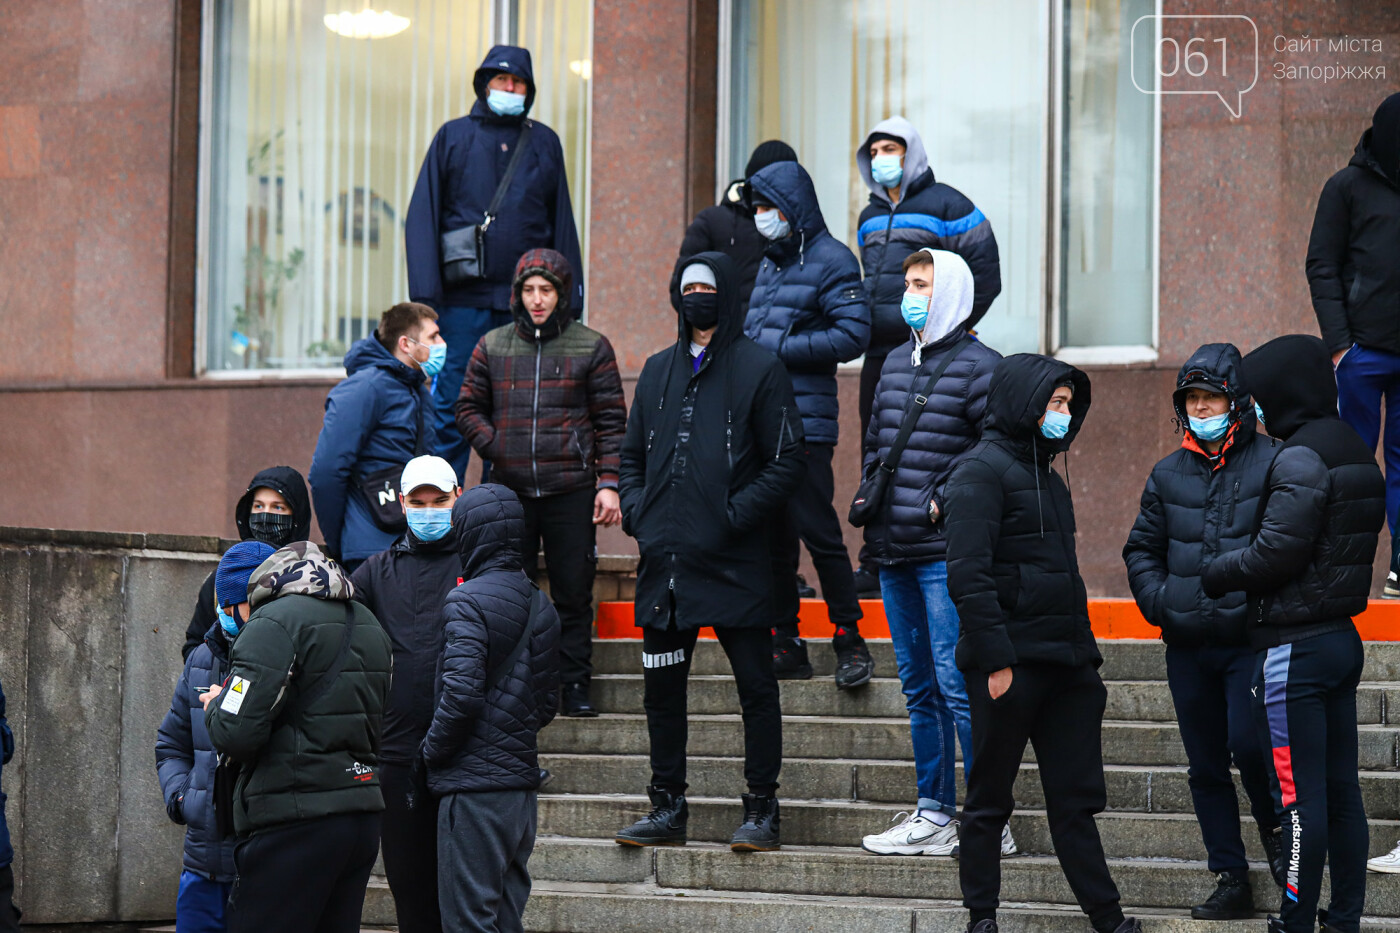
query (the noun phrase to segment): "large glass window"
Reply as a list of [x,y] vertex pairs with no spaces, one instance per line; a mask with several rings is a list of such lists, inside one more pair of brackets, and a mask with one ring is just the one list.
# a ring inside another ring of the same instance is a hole
[[407,298],[403,220],[425,150],[442,122],[467,114],[475,100],[473,72],[497,36],[506,36],[532,50],[538,94],[531,114],[559,132],[568,164],[570,191],[581,236],[587,236],[591,0],[377,0],[373,10],[339,0],[213,0],[212,49],[205,67],[212,92],[204,214],[202,363],[209,373],[337,368],[348,345],[372,330],[382,309]]

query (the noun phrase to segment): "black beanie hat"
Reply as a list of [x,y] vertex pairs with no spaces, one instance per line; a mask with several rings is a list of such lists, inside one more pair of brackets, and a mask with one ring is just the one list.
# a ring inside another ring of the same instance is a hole
[[753,151],[745,169],[744,178],[750,178],[764,168],[773,163],[787,161],[797,161],[797,154],[793,148],[781,140],[769,140],[759,144]]
[[867,140],[866,145],[868,147],[881,140],[887,140],[895,142],[907,149],[908,145],[906,139],[895,135],[883,132],[876,132],[871,134]]

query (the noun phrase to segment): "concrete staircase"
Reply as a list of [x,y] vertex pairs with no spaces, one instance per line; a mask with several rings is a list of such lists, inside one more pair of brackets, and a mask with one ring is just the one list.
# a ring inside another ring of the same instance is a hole
[[[915,796],[910,739],[890,643],[871,641],[878,677],[859,691],[837,692],[831,679],[834,656],[824,644],[812,644],[816,679],[782,684],[785,721],[782,785],[782,852],[737,855],[724,844],[741,819],[742,737],[737,698],[723,653],[712,640],[697,647],[691,682],[689,846],[646,850],[614,845],[612,833],[650,809],[643,792],[649,776],[638,640],[601,640],[595,644],[595,702],[605,714],[593,720],[558,720],[541,735],[542,763],[555,777],[540,799],[540,837],[530,865],[535,884],[525,928],[542,933],[609,933],[711,930],[729,932],[840,930],[861,933],[956,933],[964,928],[956,861],[946,858],[873,856],[858,849],[861,835],[882,830]],[[1103,739],[1110,808],[1098,821],[1125,908],[1162,933],[1260,933],[1263,922],[1209,923],[1189,920],[1188,911],[1213,889],[1192,808],[1159,642],[1102,641],[1109,698]],[[1023,856],[1003,861],[1002,929],[1008,933],[1081,933],[1088,930],[1053,857],[1035,764],[1029,752],[1016,788],[1019,808],[1011,824]],[[1359,705],[1362,780],[1375,855],[1388,851],[1400,835],[1400,644],[1370,643]],[[1400,931],[1400,875],[1370,875],[1366,930]],[[375,882],[366,903],[365,926],[393,924],[392,902],[382,882]],[[1278,892],[1258,860],[1252,877],[1260,917],[1279,906]],[[1263,858],[1249,821],[1244,837],[1253,860]]]

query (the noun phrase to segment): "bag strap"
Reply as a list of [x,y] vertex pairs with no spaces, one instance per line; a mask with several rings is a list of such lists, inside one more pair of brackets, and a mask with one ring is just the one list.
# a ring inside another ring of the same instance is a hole
[[548,601],[542,590],[535,588],[526,624],[521,635],[507,657],[488,673],[483,693],[484,699],[497,685],[506,672],[512,669],[528,645],[531,635]]
[[[416,421],[415,458],[422,456],[429,451],[425,430],[424,407],[426,403],[424,397],[425,393],[423,387],[419,387],[415,389],[416,399]],[[399,490],[405,494],[408,490]]]
[[352,630],[356,622],[353,600],[345,603],[346,617],[342,638],[337,655],[330,668],[315,681],[309,689],[305,690],[278,715],[279,722],[300,714],[308,709],[328,691],[345,667],[349,654]]
[[484,216],[481,229],[487,229],[496,215],[522,156],[532,127],[532,122],[528,119],[523,122],[521,130],[516,142],[515,149],[509,161],[505,172],[500,181]]
[[945,352],[923,385],[922,392],[913,392],[907,403],[900,429],[888,453],[881,463],[881,468],[892,474],[896,469],[920,415],[938,381],[969,338],[964,334]]

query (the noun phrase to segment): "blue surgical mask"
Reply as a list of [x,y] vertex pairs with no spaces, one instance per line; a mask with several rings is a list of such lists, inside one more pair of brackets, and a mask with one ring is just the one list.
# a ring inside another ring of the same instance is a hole
[[903,175],[902,156],[894,154],[881,154],[874,156],[871,160],[871,171],[873,180],[884,188],[894,188],[901,184]]
[[755,224],[759,232],[766,238],[770,240],[777,240],[788,236],[790,232],[790,223],[780,217],[780,212],[776,209],[755,213]]
[[240,628],[237,622],[230,613],[225,612],[222,607],[217,610],[220,625],[228,639],[231,640],[237,636]]
[[451,508],[405,508],[405,514],[408,526],[418,540],[427,542],[438,541],[447,535],[451,528]]
[[915,294],[905,291],[901,303],[901,313],[905,322],[916,331],[921,331],[928,319],[930,301],[930,297]]
[[1225,436],[1229,428],[1229,412],[1202,419],[1194,417],[1188,417],[1191,432],[1201,441],[1212,442],[1217,441]]
[[429,347],[429,356],[428,360],[420,364],[424,373],[430,377],[436,376],[443,370],[447,355],[447,344],[436,344]]
[[522,114],[525,109],[526,95],[518,94],[490,88],[487,95],[487,105],[496,114],[502,116],[517,116]]
[[1071,416],[1066,413],[1057,412],[1052,410],[1047,410],[1040,428],[1042,435],[1049,439],[1061,439],[1065,437],[1071,424]]
[[1254,404],[1254,410],[1258,421],[1260,425],[1266,427],[1266,425],[1263,411],[1257,401]]

